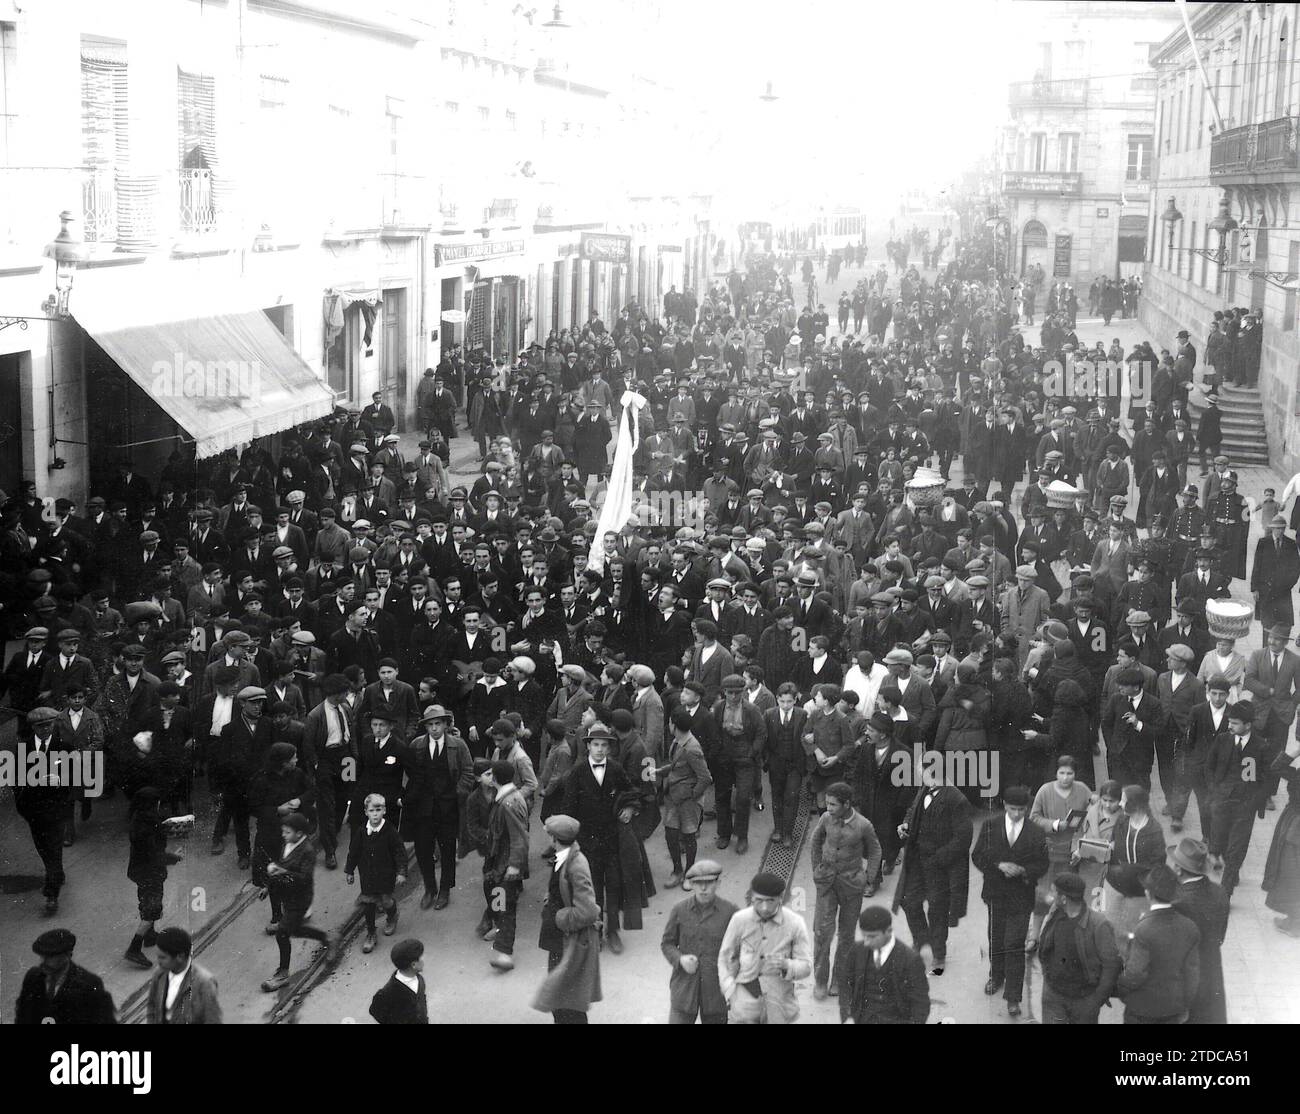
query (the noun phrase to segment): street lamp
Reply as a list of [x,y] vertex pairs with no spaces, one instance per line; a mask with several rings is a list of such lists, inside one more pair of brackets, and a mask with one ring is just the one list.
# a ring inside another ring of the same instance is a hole
[[773,82],[767,81],[764,93],[760,94],[760,100],[770,103],[779,99],[773,92]]
[[44,247],[44,257],[55,260],[55,292],[42,306],[46,313],[60,319],[68,317],[68,303],[76,267],[87,259],[88,253],[83,241],[71,231],[70,224],[74,218],[72,211],[66,210],[60,213],[61,228],[55,239]]
[[76,267],[87,259],[88,253],[82,239],[71,230],[70,224],[75,218],[71,211],[65,210],[60,214],[61,228],[54,240],[47,244],[43,251],[43,257],[55,260],[55,293],[49,296],[40,306],[45,316],[0,316],[0,330],[16,325],[22,330],[26,330],[30,320],[60,321],[69,316],[68,303]]
[[560,5],[556,4],[553,10],[553,14],[551,19],[544,22],[542,26],[546,29],[551,30],[560,30],[569,29],[570,25],[564,21],[562,9]]
[[1175,199],[1171,196],[1160,219],[1168,226],[1168,250],[1171,254],[1174,249],[1174,225],[1183,220],[1183,216],[1176,206]]

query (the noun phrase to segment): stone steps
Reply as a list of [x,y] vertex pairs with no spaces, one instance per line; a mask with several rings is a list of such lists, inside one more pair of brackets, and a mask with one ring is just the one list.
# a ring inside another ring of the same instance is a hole
[[[1234,464],[1254,464],[1267,465],[1269,461],[1263,407],[1258,389],[1237,387],[1221,383],[1218,390],[1224,453],[1229,456]],[[1198,424],[1203,407],[1198,407],[1194,400],[1189,400],[1189,406]]]

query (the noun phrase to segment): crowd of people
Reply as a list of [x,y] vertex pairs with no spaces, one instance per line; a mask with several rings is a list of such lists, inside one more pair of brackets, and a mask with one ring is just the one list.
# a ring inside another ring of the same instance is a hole
[[[104,754],[109,787],[128,799],[126,875],[139,891],[139,921],[125,956],[154,975],[153,1020],[219,1020],[210,974],[193,965],[191,938],[161,921],[171,835],[198,814],[213,856],[227,854],[267,893],[278,958],[265,990],[289,983],[293,939],[341,943],[309,922],[318,862],[358,886],[368,953],[397,928],[403,882],[419,873],[420,911],[448,906],[465,856],[482,860],[484,938],[498,973],[515,968],[517,909],[531,868],[547,878],[541,938],[549,969],[534,1007],[578,1023],[599,998],[601,953],[618,956],[659,886],[685,891],[663,934],[675,1021],[792,1022],[797,981],[813,976],[815,998],[837,995],[845,1022],[925,1022],[929,979],[944,974],[949,929],[966,914],[970,863],[982,874],[990,941],[989,992],[1020,1013],[1028,956],[1042,962],[1044,1021],[1089,1024],[1117,996],[1134,1023],[1225,1020],[1218,952],[1255,825],[1300,755],[1292,736],[1300,658],[1289,649],[1300,551],[1278,513],[1247,567],[1248,512],[1209,406],[1194,427],[1186,403],[1197,356],[1184,331],[1174,352],[1079,341],[1072,291],[1061,324],[1032,348],[1016,328],[1015,283],[990,272],[988,245],[969,244],[933,277],[905,265],[864,278],[832,330],[824,305],[795,307],[788,266],[771,256],[694,291],[554,335],[511,360],[453,352],[421,382],[415,417],[423,436],[409,460],[381,397],[281,439],[198,463],[175,455],[160,477],[142,477],[127,460],[80,505],[60,498],[47,516],[34,484],[3,505],[4,603],[23,644],[2,671],[22,746]],[[698,853],[702,841],[747,855],[752,811],[770,807],[774,844],[799,843],[805,801],[817,902],[813,931],[782,901],[789,879],[759,871],[741,910],[717,894],[725,866]],[[14,794],[45,868],[43,898],[52,918],[67,884],[61,855],[99,804],[67,785],[41,784]],[[112,1015],[70,956],[76,937],[57,927],[36,941],[43,962],[24,983],[19,1020],[64,1019],[71,991]],[[627,389],[644,397],[632,487],[643,512],[598,535],[596,497],[610,472],[611,422]],[[1149,377],[1153,396],[1123,431],[1120,397],[1053,387],[1049,367],[1104,355]],[[421,945],[412,938],[392,946],[395,974],[370,1007],[379,1021],[427,1021]],[[1300,867],[1288,805],[1264,877],[1282,931],[1300,938]],[[1220,607],[1247,578],[1267,644],[1252,651]],[[467,432],[478,442],[480,475],[466,486],[449,479],[450,444]],[[1183,838],[1168,864],[1164,825],[1179,834],[1194,794],[1202,839]],[[654,880],[646,848],[661,827],[672,874]],[[651,514],[655,492],[683,493],[681,522]],[[531,830],[537,812],[550,844],[539,855]],[[911,944],[892,935],[901,909]]]

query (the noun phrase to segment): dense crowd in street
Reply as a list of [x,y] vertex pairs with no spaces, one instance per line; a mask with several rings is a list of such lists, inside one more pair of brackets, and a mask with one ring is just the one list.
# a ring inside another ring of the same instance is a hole
[[[1020,1015],[1028,958],[1041,964],[1043,1021],[1091,1024],[1114,998],[1130,1023],[1224,1022],[1227,1010],[1219,954],[1255,822],[1296,777],[1295,718],[1300,659],[1291,647],[1300,551],[1279,506],[1248,501],[1222,445],[1215,386],[1258,376],[1259,315],[1225,308],[1202,360],[1183,331],[1173,352],[1123,345],[1079,324],[1075,290],[1057,282],[1046,290],[1041,347],[1024,342],[1042,284],[999,274],[988,243],[953,244],[912,233],[888,245],[891,268],[868,266],[865,244],[827,254],[825,278],[865,272],[831,309],[799,293],[815,279],[809,254],[751,255],[744,270],[551,336],[510,360],[456,349],[424,374],[413,419],[423,437],[408,459],[383,396],[267,444],[197,462],[175,454],[159,476],[142,476],[128,460],[78,502],[43,503],[33,483],[0,508],[0,600],[19,648],[2,671],[19,745],[29,752],[102,754],[109,788],[129,800],[120,876],[138,892],[139,921],[124,954],[151,977],[150,1021],[219,1022],[216,978],[193,961],[190,935],[160,921],[174,841],[214,804],[201,844],[266,889],[276,953],[263,989],[290,983],[294,939],[343,946],[311,920],[315,871],[340,869],[359,894],[367,953],[406,919],[462,901],[483,902],[477,930],[500,977],[515,977],[517,907],[526,884],[548,892],[539,943],[548,965],[533,1007],[581,1023],[658,888],[684,890],[662,933],[674,1022],[786,1023],[797,1019],[800,979],[853,1023],[924,1023],[951,929],[968,913],[970,863],[980,872],[989,928],[988,992]],[[100,980],[71,961],[76,936],[56,924],[67,878],[61,858],[101,800],[60,779],[14,791],[44,869],[45,932],[18,1001],[19,1021],[113,1019]],[[812,928],[784,902],[790,878],[760,869],[741,909],[718,894],[729,855],[747,855],[753,811],[771,809],[773,846],[809,847],[817,893]],[[1300,938],[1300,872],[1295,805],[1285,806],[1263,880],[1281,932]],[[405,937],[390,947],[395,973],[369,1006],[380,1022],[428,1021],[421,941]],[[634,393],[633,515],[602,532],[597,527],[626,395]],[[1052,373],[1087,360],[1127,369],[1131,401]],[[1088,289],[1089,311],[1130,314],[1140,290],[1107,280]],[[453,444],[475,441],[480,475],[463,487],[448,476]],[[672,874],[653,879],[645,846],[664,840]],[[482,895],[456,884],[467,856],[482,862]],[[1202,362],[1205,405],[1194,419],[1187,398]],[[1267,535],[1248,553],[1250,514],[1259,509]],[[1194,796],[1201,839],[1180,835]],[[409,875],[422,894],[408,909],[398,899]],[[1245,644],[1252,619],[1263,621],[1265,646]]]

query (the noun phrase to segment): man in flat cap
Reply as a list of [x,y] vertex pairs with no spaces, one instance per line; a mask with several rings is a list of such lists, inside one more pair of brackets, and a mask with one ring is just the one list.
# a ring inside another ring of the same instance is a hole
[[539,947],[548,952],[548,974],[532,1003],[533,1009],[551,1013],[556,1024],[586,1024],[590,1004],[601,1000],[599,929],[601,914],[587,859],[577,841],[580,829],[578,820],[561,812],[549,817],[544,825],[555,853],[549,877],[546,903],[543,908]]
[[[54,733],[58,714],[53,708],[41,706],[31,709],[25,716],[26,727],[33,737],[26,744],[28,769],[36,773],[13,787],[15,810],[27,822],[34,847],[44,866],[43,895],[45,899],[45,915],[57,914],[59,894],[65,881],[63,854],[65,820],[71,809],[71,789],[62,749]],[[39,764],[33,765],[34,755],[40,755]]]
[[1043,979],[1042,1020],[1044,1024],[1097,1024],[1100,1009],[1113,995],[1121,964],[1114,929],[1105,915],[1089,907],[1085,899],[1085,881],[1079,874],[1065,872],[1056,876],[1049,891],[1051,904],[1038,935],[1027,940],[1026,950],[1032,954],[1036,952],[1042,964]]
[[52,1024],[83,1025],[117,1023],[114,1004],[101,979],[73,962],[72,957],[77,941],[75,935],[67,929],[56,928],[41,934],[33,944],[33,951],[41,958],[39,964],[25,972],[15,1014],[15,1023],[21,1025]]
[[790,1024],[798,1019],[799,1009],[795,993],[795,982],[808,977],[812,970],[812,948],[804,918],[782,903],[786,885],[778,875],[762,871],[751,879],[748,907],[737,912],[728,925],[718,954],[719,989],[728,1004],[730,1024]]
[[209,760],[213,778],[221,790],[221,805],[213,835],[213,852],[219,854],[224,847],[223,838],[232,823],[234,827],[239,870],[249,870],[251,850],[249,827],[250,808],[248,795],[253,777],[261,770],[267,754],[274,742],[274,729],[268,718],[263,716],[267,693],[259,686],[248,684],[235,693],[234,711],[229,722],[223,727]]
[[845,984],[840,996],[840,1016],[842,1024],[925,1024],[930,1010],[928,980],[923,958],[893,935],[893,916],[885,906],[874,905],[862,910],[855,924],[855,940],[846,963]]
[[670,1024],[693,1024],[698,1016],[703,1024],[726,1024],[728,1010],[719,982],[718,956],[728,925],[738,909],[733,903],[718,896],[718,885],[724,869],[716,861],[705,859],[696,861],[685,874],[692,893],[672,907],[661,941],[661,949],[672,970],[670,981]]

